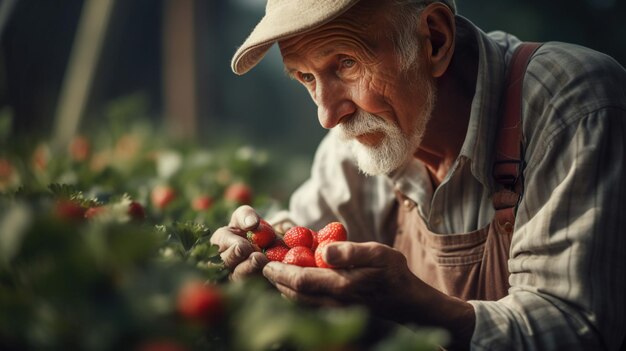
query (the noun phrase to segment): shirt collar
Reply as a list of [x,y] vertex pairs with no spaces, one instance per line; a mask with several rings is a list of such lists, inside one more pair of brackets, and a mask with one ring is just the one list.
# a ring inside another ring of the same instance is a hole
[[[477,79],[474,97],[471,104],[470,117],[467,133],[458,158],[451,171],[456,170],[460,159],[464,158],[470,161],[462,164],[469,164],[472,175],[488,189],[494,189],[494,183],[492,178],[493,147],[498,126],[500,103],[504,83],[506,66],[505,53],[509,52],[508,45],[512,46],[518,42],[516,38],[503,33],[494,35],[503,37],[496,40],[485,33],[464,17],[456,15],[457,41],[469,41],[470,45],[474,45],[478,55],[478,62]],[[428,187],[429,181],[428,175],[420,161],[410,161],[401,168],[388,175],[396,185],[396,189],[415,200],[425,196],[432,196],[433,189]],[[415,189],[423,189],[419,194],[415,193]]]
[[[458,36],[457,40],[469,40],[475,44],[478,54],[478,66],[475,93],[471,106],[470,118],[466,135],[459,157],[465,157],[469,159],[472,174],[486,187],[493,189],[492,169],[493,157],[493,148],[498,127],[500,104],[504,82],[506,65],[503,48],[495,41],[468,20],[461,16],[456,16],[456,20]],[[465,38],[461,36],[471,36]]]

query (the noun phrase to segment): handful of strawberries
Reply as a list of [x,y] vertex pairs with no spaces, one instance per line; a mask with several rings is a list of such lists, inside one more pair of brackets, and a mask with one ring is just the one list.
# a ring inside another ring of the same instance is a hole
[[333,268],[323,260],[321,253],[322,248],[332,242],[339,241],[345,241],[347,238],[347,233],[345,227],[339,222],[331,222],[317,232],[304,226],[296,226],[289,229],[282,238],[277,236],[271,225],[262,218],[257,228],[253,231],[248,231],[247,236],[248,240],[262,249],[270,261],[278,261],[303,267],[310,267]]

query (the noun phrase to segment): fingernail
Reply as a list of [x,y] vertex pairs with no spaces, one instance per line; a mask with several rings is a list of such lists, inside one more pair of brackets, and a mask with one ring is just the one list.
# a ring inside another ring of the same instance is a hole
[[256,222],[257,221],[255,216],[251,215],[250,215],[244,218],[244,225],[247,227],[252,227]]
[[271,261],[269,262],[265,265],[265,269],[268,269],[272,271],[275,270],[276,263],[275,261]]
[[272,262],[267,263],[263,269],[263,274],[268,281],[273,285],[275,286],[276,284],[274,280],[269,277],[269,275],[271,275],[273,268]]
[[269,262],[269,263],[265,265],[262,271],[264,276],[268,277],[267,276],[267,274],[271,272],[273,268],[272,266],[272,262]]
[[329,245],[324,248],[323,256],[324,260],[325,261],[331,265],[334,260],[334,259],[339,253],[338,249],[338,245]]

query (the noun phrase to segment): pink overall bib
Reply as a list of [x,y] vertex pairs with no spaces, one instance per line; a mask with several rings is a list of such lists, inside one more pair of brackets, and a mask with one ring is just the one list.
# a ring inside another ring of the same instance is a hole
[[496,160],[493,171],[495,181],[502,189],[496,192],[492,198],[495,214],[490,224],[474,232],[444,235],[432,233],[418,212],[416,203],[401,194],[397,194],[400,205],[398,209],[398,228],[393,246],[406,255],[410,269],[418,277],[430,285],[447,294],[466,300],[497,300],[507,295],[509,286],[508,280],[509,274],[507,263],[515,219],[515,209],[522,192],[522,181],[518,181],[521,174],[521,96],[523,76],[530,58],[540,44],[535,43],[523,43],[516,50],[511,60],[501,115],[501,119],[496,142]]

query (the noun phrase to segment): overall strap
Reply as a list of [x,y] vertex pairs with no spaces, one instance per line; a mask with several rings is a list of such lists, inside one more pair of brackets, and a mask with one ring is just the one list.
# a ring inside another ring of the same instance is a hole
[[524,76],[528,64],[532,55],[541,45],[540,43],[526,42],[519,45],[514,52],[510,62],[505,85],[505,90],[500,111],[500,124],[497,131],[493,170],[493,176],[496,183],[500,185],[502,189],[494,193],[492,199],[495,212],[495,222],[498,232],[509,235],[513,233],[517,208],[523,193],[523,171],[524,167],[522,119],[522,92]]
[[524,161],[522,143],[522,96],[523,80],[526,69],[532,55],[543,44],[532,42],[524,42],[518,46],[514,52],[510,62],[505,85],[505,90],[500,111],[500,123],[497,134],[495,148],[495,161],[493,167],[493,177],[497,183],[521,196],[523,189],[523,182],[518,181],[522,176]]

